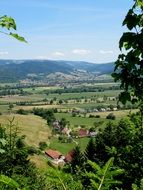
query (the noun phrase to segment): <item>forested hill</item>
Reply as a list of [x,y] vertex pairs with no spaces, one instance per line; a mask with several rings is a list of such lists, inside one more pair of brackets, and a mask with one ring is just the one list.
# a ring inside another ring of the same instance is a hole
[[0,60],[0,82],[9,82],[16,81],[18,80],[27,78],[29,75],[44,76],[44,77],[49,74],[59,72],[65,74],[69,74],[71,75],[76,72],[86,72],[98,74],[105,74],[110,73],[112,72],[114,67],[114,63],[113,63],[93,64],[93,63],[78,61],[63,61],[45,60]]

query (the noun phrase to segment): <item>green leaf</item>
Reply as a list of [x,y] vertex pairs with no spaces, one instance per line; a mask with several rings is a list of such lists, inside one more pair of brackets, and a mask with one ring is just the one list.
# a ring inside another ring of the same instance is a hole
[[141,6],[139,7],[143,8],[143,1],[141,0],[136,0],[136,6]]
[[0,182],[5,183],[3,184],[10,186],[8,187],[16,188],[18,190],[19,188],[19,184],[11,178],[4,175],[0,175]]
[[0,152],[1,154],[5,153],[5,150],[0,148]]
[[4,138],[2,138],[1,137],[0,142],[4,147],[7,143],[7,142]]
[[14,33],[10,33],[10,37],[11,36],[22,42],[28,43],[27,42],[24,37],[19,36],[19,35]]
[[16,28],[16,23],[14,19],[11,17],[9,17],[5,15],[6,16],[2,16],[0,19],[0,25],[4,28],[8,29],[9,31],[12,27],[12,29],[16,30],[17,26]]
[[123,91],[125,92],[123,92],[119,95],[119,99],[124,105],[127,101],[131,101],[131,96],[129,92]]

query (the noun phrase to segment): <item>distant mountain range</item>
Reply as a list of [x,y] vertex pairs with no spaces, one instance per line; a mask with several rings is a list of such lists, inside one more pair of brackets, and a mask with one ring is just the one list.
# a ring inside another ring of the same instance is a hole
[[109,74],[113,72],[114,64],[113,62],[110,63],[96,64],[88,62],[78,61],[64,61],[44,60],[0,60],[0,81],[3,82],[7,82],[16,81],[28,78],[30,76],[45,76],[59,72],[65,74],[71,74],[77,72],[83,72],[90,73],[98,75],[105,74]]

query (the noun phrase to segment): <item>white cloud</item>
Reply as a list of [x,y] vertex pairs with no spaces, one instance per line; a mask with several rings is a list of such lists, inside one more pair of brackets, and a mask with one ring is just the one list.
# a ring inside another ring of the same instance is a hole
[[62,52],[57,52],[59,51],[52,53],[52,56],[55,57],[64,57],[66,55]]
[[39,59],[43,60],[50,59],[46,56],[36,56],[35,59]]
[[74,54],[83,56],[86,55],[90,54],[92,52],[90,50],[82,49],[75,49],[71,52]]
[[99,53],[102,54],[113,54],[113,51],[111,50],[100,50]]
[[8,55],[8,52],[6,51],[1,51],[0,54],[0,56],[7,55]]

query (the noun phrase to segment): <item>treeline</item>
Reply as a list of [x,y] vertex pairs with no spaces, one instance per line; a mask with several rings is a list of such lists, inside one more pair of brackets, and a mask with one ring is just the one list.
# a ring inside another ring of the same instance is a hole
[[50,93],[48,94],[52,93],[50,94],[56,93],[60,94],[65,93],[74,93],[89,92],[103,92],[107,90],[120,90],[120,87],[118,86],[104,87],[102,86],[96,87],[92,86],[94,87],[85,87],[73,88],[69,88],[65,87],[64,89],[48,90],[44,90],[41,92],[46,94]]
[[47,124],[49,125],[53,124],[51,123],[54,122],[56,119],[54,113],[58,112],[57,111],[57,109],[48,109],[38,108],[34,108],[32,112],[34,112],[32,113],[41,117],[46,120],[47,120]]
[[0,90],[0,96],[13,95],[19,95],[23,96],[26,95],[30,95],[30,93],[22,90],[23,89],[18,90],[20,89],[3,89],[5,90]]

